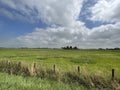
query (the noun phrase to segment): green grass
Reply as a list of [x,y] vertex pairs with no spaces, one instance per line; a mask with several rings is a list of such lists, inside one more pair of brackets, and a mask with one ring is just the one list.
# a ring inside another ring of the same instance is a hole
[[60,50],[44,49],[0,49],[0,60],[7,60],[22,61],[27,63],[31,63],[36,62],[36,63],[45,65],[49,67],[52,67],[53,64],[56,64],[57,67],[66,70],[66,69],[71,70],[71,68],[75,68],[78,65],[82,66],[80,67],[85,67],[90,69],[99,70],[105,70],[105,69],[109,70],[113,68],[119,68],[120,64],[120,51],[114,51],[106,50],[108,51],[102,50]]
[[[54,64],[55,64],[58,71],[63,72],[61,71],[65,72],[68,71],[73,72],[77,72],[77,66],[80,66],[80,70],[82,74],[88,75],[91,76],[95,76],[95,75],[104,77],[107,80],[111,79],[111,69],[115,68],[115,77],[119,79],[120,79],[120,51],[118,50],[67,50],[43,49],[0,49],[0,59],[1,61],[5,60],[12,61],[20,61],[27,64],[32,64],[34,61],[37,65],[37,67],[42,66],[47,68],[52,69]],[[46,80],[47,83],[49,84],[53,83]],[[59,87],[59,84],[56,84],[56,88]],[[15,77],[13,76],[11,77],[13,78]],[[8,76],[10,77],[12,76]],[[26,79],[25,77],[24,79]],[[44,80],[43,82],[45,82]],[[69,85],[68,87],[70,87]],[[21,88],[20,90],[22,90]],[[66,88],[65,90],[67,90]],[[74,88],[73,90],[75,90]],[[14,80],[13,81],[14,83]]]
[[[57,82],[46,80],[42,80],[39,78],[31,77],[33,78],[29,77],[25,77],[25,78],[21,76],[8,75],[4,73],[0,73],[0,90],[89,90],[86,88],[82,86],[80,86],[76,84],[71,85],[62,83],[63,82]],[[98,90],[94,88],[90,88],[92,89],[89,89],[90,90]]]

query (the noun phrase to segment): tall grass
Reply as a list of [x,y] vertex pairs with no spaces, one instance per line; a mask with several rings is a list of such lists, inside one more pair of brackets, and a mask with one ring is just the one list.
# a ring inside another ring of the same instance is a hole
[[73,71],[60,71],[60,70],[56,68],[54,72],[54,69],[52,68],[47,68],[44,66],[37,65],[34,63],[31,65],[19,62],[11,61],[12,62],[6,61],[0,61],[0,72],[4,72],[9,74],[11,75],[15,75],[27,77],[34,77],[39,78],[45,80],[49,80],[53,81],[62,82],[67,84],[71,84],[69,85],[76,83],[79,85],[83,85],[85,87],[90,89],[91,88],[107,89],[111,90],[114,89],[118,89],[120,86],[120,79],[116,78],[112,82],[111,78],[107,79],[105,79],[107,78],[101,75],[94,75],[96,74],[92,75],[88,73],[90,72],[84,73],[80,73]]
[[[77,85],[75,84],[71,85],[60,82],[52,81],[44,79],[43,81],[42,79],[35,77],[25,77],[13,75],[9,75],[5,73],[0,73],[0,90],[86,90],[88,89],[83,86]],[[90,89],[93,90],[98,90],[96,89],[92,88],[94,89]]]

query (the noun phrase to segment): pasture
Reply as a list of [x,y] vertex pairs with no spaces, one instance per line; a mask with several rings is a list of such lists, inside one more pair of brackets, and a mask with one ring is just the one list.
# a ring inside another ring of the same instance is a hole
[[[71,75],[75,75],[73,74],[78,72],[77,71],[78,65],[80,68],[80,75],[82,74],[83,76],[87,76],[89,77],[85,79],[87,83],[90,75],[91,80],[96,81],[92,79],[95,76],[104,78],[104,80],[109,81],[107,82],[111,81],[111,70],[114,69],[115,69],[115,79],[119,81],[120,79],[120,51],[118,50],[71,50],[53,49],[0,49],[0,61],[19,62],[21,62],[30,65],[34,63],[36,63],[36,67],[44,67],[47,69],[53,69],[53,65],[55,65],[56,71],[60,73],[66,72],[70,72],[74,73]],[[84,88],[82,89],[85,90],[85,88],[99,88],[100,87],[93,85],[93,87],[91,82],[90,81],[91,85],[88,87],[86,86],[88,85],[80,84],[84,86],[81,86],[76,84],[71,88],[73,89],[76,87],[80,88]],[[56,83],[54,81],[48,80],[42,80],[43,83],[46,82],[51,85],[51,83]],[[15,78],[18,78],[27,79],[19,76],[12,76],[6,75],[6,77]],[[59,87],[59,85],[61,85],[58,81],[57,84],[55,84],[55,88]],[[64,87],[70,83],[65,83],[65,85],[64,86],[64,82],[62,82],[63,87]],[[113,86],[117,89],[119,85],[114,84]],[[28,81],[28,83],[30,79],[36,79],[32,77],[33,78],[29,78]],[[4,80],[5,79],[0,77],[0,79],[4,81]],[[41,83],[40,79],[38,85]],[[4,75],[2,72],[0,75]],[[22,90],[27,90],[25,89],[19,89]],[[14,82],[14,78],[13,80],[12,82]],[[101,81],[101,83],[105,83],[103,82]],[[0,81],[0,85],[2,85],[1,83]],[[8,82],[8,86],[9,84],[10,82]],[[64,89],[62,88],[61,90],[63,90]],[[95,82],[92,83],[95,84]],[[111,87],[112,86],[108,87],[111,88]],[[38,88],[34,89],[37,90],[37,89]],[[68,90],[66,89],[64,88],[65,89],[64,90]],[[67,88],[69,87],[68,85]],[[34,84],[34,80],[33,81]],[[35,82],[37,82],[36,80]],[[79,83],[78,81],[77,83]],[[118,82],[117,84],[119,84]],[[54,89],[56,90],[58,89]]]

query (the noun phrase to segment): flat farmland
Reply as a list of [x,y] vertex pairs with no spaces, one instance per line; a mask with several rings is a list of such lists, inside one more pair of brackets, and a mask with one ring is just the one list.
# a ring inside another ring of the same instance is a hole
[[109,70],[113,68],[117,69],[115,70],[119,69],[120,65],[120,51],[110,50],[70,50],[48,49],[1,49],[0,52],[0,60],[19,61],[29,63],[34,63],[46,65],[48,67],[54,65],[55,63],[57,67],[60,68],[65,69],[63,70],[70,69],[71,71],[71,68],[75,67],[79,65],[79,66],[88,69],[86,68],[93,70],[92,72],[96,70],[97,71],[101,69],[105,70]]
[[[111,72],[113,68],[115,71],[115,75],[114,75],[117,80],[119,80],[120,78],[120,51],[118,50],[71,50],[53,49],[0,49],[0,59],[1,63],[3,61],[16,62],[20,62],[24,63],[28,65],[32,65],[34,62],[36,65],[36,67],[44,67],[49,69],[53,69],[54,64],[56,72],[62,73],[63,72],[70,72],[77,73],[78,71],[78,65],[80,69],[80,74],[90,76],[100,76],[104,78],[107,80],[111,79]],[[80,84],[87,88],[89,87],[88,85],[88,87],[83,84]],[[94,84],[93,87],[98,88]],[[12,77],[13,79],[13,76]]]

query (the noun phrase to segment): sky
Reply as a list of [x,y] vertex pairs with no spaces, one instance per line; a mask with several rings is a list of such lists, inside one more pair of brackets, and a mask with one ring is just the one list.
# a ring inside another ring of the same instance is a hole
[[120,45],[120,0],[0,0],[0,47],[22,47],[39,48],[37,47],[44,48],[48,47],[51,48],[59,48],[65,46],[76,46],[80,48],[112,48],[119,47]]

